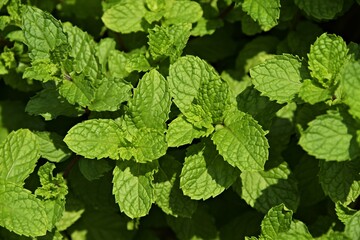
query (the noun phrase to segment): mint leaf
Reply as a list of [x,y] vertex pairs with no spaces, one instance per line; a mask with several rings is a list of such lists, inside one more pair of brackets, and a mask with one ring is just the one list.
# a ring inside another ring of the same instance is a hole
[[142,129],[135,130],[134,134],[131,140],[131,144],[125,147],[120,149],[120,156],[124,159],[130,159],[132,155],[137,162],[143,163],[155,160],[166,154],[167,146],[165,139],[165,136],[162,130],[147,128],[140,128]]
[[219,125],[212,137],[212,139],[216,146],[219,152],[229,164],[243,171],[262,170],[264,167],[265,162],[268,158],[268,150],[269,146],[265,136],[266,132],[261,127],[251,116],[238,111],[230,112],[225,116],[224,125]]
[[135,124],[138,128],[149,128],[163,130],[165,129],[165,122],[167,121],[171,103],[169,90],[168,88],[168,84],[164,77],[156,70],[152,70],[145,74],[139,82],[137,87],[134,91],[134,95],[129,104],[129,112],[132,119]]
[[81,75],[76,75],[70,74],[70,80],[64,80],[61,84],[59,88],[59,92],[61,96],[65,98],[69,103],[73,104],[77,104],[83,107],[85,107],[91,105],[91,104],[94,99],[95,95],[95,91],[94,82],[91,81],[87,76]]
[[331,93],[329,89],[325,89],[321,87],[316,85],[313,80],[307,79],[305,79],[302,85],[299,93],[299,97],[306,102],[313,104],[324,101],[330,99],[331,99]]
[[104,38],[102,39],[101,39],[97,47],[97,55],[99,62],[99,63],[102,67],[103,72],[105,72],[107,62],[111,51],[115,50],[116,44],[115,40],[111,38]]
[[46,86],[43,90],[39,92],[28,101],[25,111],[32,115],[38,115],[42,116],[46,121],[55,119],[59,116],[77,117],[83,114],[85,111],[78,106],[71,105],[64,97],[60,96],[55,86]]
[[208,136],[211,132],[204,128],[197,128],[192,124],[186,120],[186,119],[183,115],[179,115],[179,116],[169,123],[168,128],[166,135],[166,140],[168,144],[169,147],[178,147],[186,144],[190,144],[193,140],[194,139],[206,136]]
[[301,85],[301,81],[307,74],[307,70],[300,59],[296,57],[291,55],[286,54],[275,56],[267,60],[263,63],[256,66],[250,69],[250,74],[252,78],[255,88],[259,91],[264,95],[270,98],[270,100],[275,100],[279,103],[289,102],[294,99],[295,95],[300,91]]
[[108,61],[109,72],[113,77],[122,78],[129,76],[133,71],[137,71],[141,72],[143,71],[147,71],[151,68],[149,63],[145,55],[144,49],[137,49],[128,53],[120,52],[122,51],[114,50],[110,51]]
[[228,102],[229,94],[229,90],[226,82],[221,79],[218,74],[209,64],[197,57],[191,56],[186,56],[178,59],[175,63],[170,65],[168,80],[171,94],[174,99],[174,102],[180,110],[186,117],[188,121],[192,123],[197,127],[202,127],[211,128],[211,122],[216,123],[222,121],[224,111]]
[[113,120],[109,119],[93,119],[82,122],[76,125],[70,129],[64,139],[64,141],[72,151],[85,157],[90,159],[95,158],[99,159],[109,157],[113,159],[119,159],[119,152],[118,148],[123,138],[121,134],[121,129],[117,123]]
[[135,163],[131,161],[120,161],[115,168],[113,174],[114,175],[113,182],[113,193],[115,196],[116,202],[119,204],[121,212],[123,212],[131,218],[138,218],[147,215],[149,211],[154,200],[154,191],[152,183],[154,172],[157,166],[157,162],[153,162],[144,164]]
[[280,205],[275,206],[268,211],[263,220],[261,224],[261,228],[262,234],[260,235],[266,239],[276,239],[279,233],[289,231],[292,220],[292,216],[293,212],[292,211],[287,209],[284,204],[280,204]]
[[251,16],[251,18],[259,23],[261,27],[264,31],[268,31],[272,28],[278,24],[278,20],[280,16],[280,0],[245,0],[242,4],[242,8],[245,12]]
[[360,92],[360,88],[358,88],[358,84],[360,81],[359,72],[360,74],[360,63],[358,62],[352,62],[345,65],[343,70],[342,73],[340,82],[342,89],[344,92],[345,97],[344,101],[350,108],[349,112],[355,117],[360,118],[360,105],[358,101],[357,100],[358,95]]
[[345,224],[345,228],[344,233],[351,239],[355,239],[359,237],[360,231],[359,227],[358,227],[360,223],[360,211],[357,211]]
[[90,35],[86,33],[79,28],[71,25],[70,23],[63,24],[64,31],[67,35],[69,44],[71,48],[69,54],[72,59],[74,71],[78,74],[83,73],[83,75],[89,76],[93,80],[97,79],[99,72],[99,65],[98,60],[96,57],[96,44]]
[[242,183],[242,192],[241,197],[251,206],[262,212],[267,212],[272,207],[281,203],[283,203],[291,209],[295,211],[299,204],[299,195],[296,181],[293,177],[286,163],[283,163],[274,168],[255,172],[253,171],[243,171],[240,176]]
[[194,23],[198,21],[202,16],[203,12],[201,6],[197,2],[186,0],[175,0],[177,1],[173,1],[168,4],[164,14],[164,18],[165,18],[164,24],[169,25],[173,24],[190,23]]
[[217,151],[211,140],[207,139],[198,144],[190,146],[187,150],[184,165],[181,172],[180,179],[180,187],[185,195],[197,200],[201,199],[205,200],[211,197],[214,197],[220,194],[234,183],[236,179],[239,175],[239,171],[228,164]]
[[26,129],[22,129],[15,131],[11,132],[1,144],[0,147],[0,179],[6,181],[18,184],[19,185],[23,185],[24,180],[32,173],[36,165],[36,163],[40,157],[39,148],[36,137],[32,132]]
[[171,215],[177,217],[191,217],[195,211],[197,206],[197,202],[184,195],[180,188],[180,182],[179,177],[181,172],[182,164],[173,158],[169,156],[165,156],[159,159],[159,168],[158,172],[154,176],[153,188],[154,187],[155,202],[166,214]]
[[104,23],[106,27],[116,32],[127,33],[135,32],[140,31],[145,31],[143,26],[144,22],[143,18],[147,10],[146,9],[143,0],[136,1],[128,0],[122,0],[105,11],[101,19]]
[[40,178],[40,182],[42,186],[36,189],[35,195],[43,199],[43,203],[46,211],[49,225],[48,230],[50,231],[61,218],[65,209],[65,197],[68,192],[68,189],[64,178],[59,173],[55,178],[53,175],[53,170],[55,169],[55,165],[51,163],[47,163],[39,168],[38,174]]
[[311,16],[319,20],[325,20],[332,19],[343,10],[344,0],[294,0],[295,4],[306,13]]
[[149,46],[149,50],[153,58],[156,59],[167,56],[170,57],[170,61],[173,62],[179,57],[180,57],[185,46],[190,36],[191,24],[176,24],[171,26],[163,27],[156,26],[152,29],[149,29],[148,42]]
[[47,132],[43,131],[45,132],[35,132],[36,137],[38,145],[39,145],[40,155],[44,158],[50,160],[48,161],[56,162],[60,162],[64,161],[70,157],[71,153],[71,152],[63,141],[63,137],[54,132]]
[[91,104],[89,105],[89,109],[95,111],[114,111],[119,110],[121,103],[122,103],[130,99],[132,87],[131,84],[117,78],[107,78],[105,77],[100,80],[98,78],[96,89],[94,94],[94,98],[91,100]]
[[0,226],[4,227],[11,231],[15,232],[17,234],[31,237],[42,236],[46,234],[47,228],[49,224],[47,218],[46,210],[42,202],[33,195],[30,191],[23,188],[14,183],[8,181],[0,178]]
[[62,29],[61,23],[48,13],[41,10],[37,8],[28,6],[24,6],[22,13],[22,28],[24,35],[25,39],[25,43],[27,44],[31,51],[30,55],[33,59],[38,58],[49,58],[51,52],[56,52],[57,48],[61,46],[67,44],[67,38],[65,34]]
[[336,83],[336,79],[343,65],[347,59],[348,49],[345,41],[339,36],[332,34],[328,34],[324,33],[318,38],[310,48],[310,53],[308,54],[309,62],[309,67],[311,76],[316,79],[326,88],[332,86]]
[[360,178],[358,173],[360,169],[358,159],[353,161],[337,162],[332,162],[320,161],[319,181],[326,195],[327,195],[335,202],[339,201],[343,203],[347,204],[353,201],[359,197],[360,193]]
[[302,133],[300,138],[299,143],[309,154],[321,159],[324,159],[328,161],[344,161],[353,159],[359,155],[360,150],[351,131],[351,126],[347,116],[343,116],[339,112],[333,111],[328,111],[327,114],[321,115],[307,124],[310,126]]

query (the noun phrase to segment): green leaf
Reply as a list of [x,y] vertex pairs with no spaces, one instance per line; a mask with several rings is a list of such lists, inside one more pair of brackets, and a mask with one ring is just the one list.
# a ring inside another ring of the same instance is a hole
[[307,227],[304,223],[300,221],[295,220],[291,222],[290,229],[286,232],[280,232],[276,238],[274,239],[285,240],[293,239],[300,240],[304,240],[313,239],[313,238],[309,231]]
[[81,158],[79,161],[79,168],[81,172],[86,179],[90,181],[101,178],[104,174],[113,168],[109,162],[105,159],[96,160]]
[[95,90],[94,84],[87,76],[81,75],[75,75],[71,74],[70,76],[71,80],[64,80],[61,84],[59,88],[59,92],[61,96],[65,98],[69,103],[74,104],[78,104],[83,107],[85,107],[91,105],[92,101],[94,100],[95,96],[96,88]]
[[278,24],[278,20],[280,16],[280,0],[245,0],[242,4],[242,9],[248,14],[252,17],[252,19],[258,22],[264,31],[268,31],[272,28]]
[[94,97],[89,106],[89,110],[98,111],[115,111],[119,109],[122,103],[130,99],[131,95],[132,85],[122,80],[115,78],[108,78],[104,77],[104,78],[100,80],[98,79]]
[[311,76],[316,79],[326,88],[332,86],[336,84],[335,80],[339,74],[342,67],[348,57],[347,55],[349,50],[348,49],[345,41],[339,36],[332,34],[328,34],[324,33],[318,38],[310,48],[310,52],[308,55],[309,60],[308,62]]
[[331,93],[329,89],[325,89],[321,87],[316,85],[312,80],[309,79],[305,79],[300,89],[299,96],[302,100],[311,104],[313,104],[324,101],[330,99],[331,99]]
[[136,131],[132,137],[131,144],[124,148],[120,149],[120,156],[124,159],[130,159],[130,156],[133,156],[137,162],[143,163],[155,160],[166,154],[167,144],[165,140],[165,136],[163,132],[165,130],[160,130],[147,128],[143,128]]
[[215,197],[220,194],[234,183],[240,172],[235,168],[229,165],[217,151],[211,140],[203,140],[201,143],[188,147],[183,168],[182,169],[180,177],[180,187],[185,195],[189,196],[191,199],[200,200],[200,199],[205,200],[211,197]]
[[99,159],[109,157],[113,159],[120,159],[118,148],[122,141],[123,137],[121,134],[121,129],[119,125],[113,120],[109,119],[91,119],[77,124],[70,129],[64,139],[64,141],[72,151],[87,158],[91,159],[95,158]]
[[168,144],[169,147],[178,147],[186,144],[190,144],[194,139],[206,136],[207,136],[212,132],[204,128],[197,128],[192,124],[186,120],[186,118],[182,115],[179,116],[169,123],[168,128],[166,135],[166,140]]
[[147,11],[144,4],[143,0],[134,1],[132,0],[122,0],[105,11],[101,19],[104,23],[106,27],[116,32],[127,33],[135,32],[140,31],[145,31],[143,26],[144,22],[143,16],[144,17]]
[[47,213],[48,222],[49,224],[48,229],[50,232],[55,225],[61,218],[65,209],[65,197],[68,192],[68,189],[65,180],[62,175],[58,174],[55,178],[53,175],[53,170],[55,169],[55,165],[48,162],[39,168],[38,174],[40,178],[40,182],[42,186],[36,189],[35,195],[42,198],[46,213]]
[[334,18],[342,11],[344,3],[344,0],[294,0],[295,4],[306,13],[311,16],[319,20],[330,20]]
[[22,28],[25,38],[25,42],[28,46],[31,51],[31,55],[30,55],[33,59],[38,58],[46,58],[50,57],[50,53],[56,50],[59,46],[67,44],[67,38],[64,32],[63,32],[61,23],[52,16],[52,15],[37,8],[29,6],[24,6],[22,13]]
[[137,87],[134,91],[134,95],[129,104],[129,112],[132,119],[135,124],[138,128],[149,128],[163,130],[165,129],[165,122],[168,121],[171,103],[170,95],[167,82],[163,76],[156,70],[152,70],[145,74],[139,82]]
[[38,115],[42,116],[46,120],[52,120],[60,116],[77,117],[83,114],[84,110],[78,106],[71,105],[68,101],[61,96],[59,94],[55,87],[46,87],[30,99],[26,106],[26,112],[32,115]]
[[299,195],[297,187],[297,183],[295,179],[291,174],[290,170],[285,162],[274,168],[255,172],[251,171],[243,171],[240,176],[242,183],[242,192],[241,196],[249,205],[254,207],[259,211],[265,213],[272,207],[281,203],[283,203],[295,212],[299,204]]
[[57,81],[61,80],[55,75],[59,75],[59,70],[57,64],[54,63],[48,58],[44,59],[37,59],[33,61],[31,67],[26,68],[23,75],[23,78],[28,78],[38,80],[43,82],[47,82],[53,80],[57,80]]
[[189,23],[194,23],[198,21],[202,16],[203,12],[201,7],[199,3],[193,1],[185,0],[177,0],[173,1],[169,1],[169,2],[165,11],[164,16],[165,20],[164,23],[168,25],[174,24]]
[[359,86],[360,78],[360,63],[358,62],[352,62],[347,64],[346,64],[342,72],[340,83],[345,96],[344,102],[350,107],[350,108],[349,112],[355,117],[360,119],[360,104],[358,100],[360,95],[360,90]]
[[113,77],[122,78],[127,77],[131,72],[136,71],[142,72],[143,71],[147,71],[151,68],[143,50],[144,49],[138,49],[132,51],[128,53],[120,52],[122,51],[114,50],[110,51],[109,56],[108,62],[109,72]]
[[309,127],[301,133],[299,143],[303,148],[306,151],[311,155],[320,159],[324,159],[328,161],[345,161],[356,158],[360,154],[360,150],[354,134],[352,134],[352,130],[351,122],[347,116],[344,116],[338,112],[334,111],[328,111],[327,114],[321,115],[315,119],[308,123]]
[[120,161],[115,168],[113,174],[114,175],[113,182],[113,193],[115,196],[116,201],[120,207],[120,211],[124,213],[131,218],[137,218],[142,217],[148,214],[155,197],[154,196],[154,191],[152,183],[154,172],[157,166],[156,162],[141,164],[130,161]]
[[176,24],[171,26],[163,27],[155,26],[155,28],[149,30],[148,41],[149,46],[149,50],[154,59],[160,58],[164,56],[170,57],[170,61],[173,62],[179,57],[180,57],[185,46],[190,36],[191,24]]
[[0,144],[0,179],[6,181],[22,185],[25,179],[33,172],[37,162],[40,157],[39,148],[36,137],[32,132],[26,129],[21,129],[16,131],[11,132],[4,141]]
[[251,116],[238,111],[234,111],[226,115],[224,125],[225,126],[219,125],[212,137],[212,139],[216,146],[219,152],[230,165],[237,167],[242,171],[262,170],[264,168],[265,162],[268,158],[268,149],[269,147],[268,142],[265,136],[266,132],[261,127]]
[[285,54],[286,55],[279,55],[267,60],[263,63],[256,66],[250,69],[250,74],[256,89],[266,96],[270,98],[270,100],[275,100],[279,103],[283,103],[292,101],[297,93],[300,91],[301,85],[301,81],[307,74],[307,70],[300,59],[294,56]]
[[342,203],[348,204],[356,200],[360,195],[360,178],[359,173],[360,169],[359,160],[353,160],[355,161],[337,162],[332,162],[320,161],[319,181],[326,195],[327,195],[335,202],[339,201]]
[[223,81],[213,67],[200,58],[192,56],[186,56],[178,59],[175,63],[170,65],[169,76],[168,78],[170,90],[174,102],[180,110],[186,117],[188,121],[192,123],[197,127],[203,127],[210,128],[211,122],[216,123],[221,122],[223,118],[223,113],[229,103],[229,89],[227,83]]
[[71,152],[63,141],[63,137],[54,132],[47,132],[43,131],[45,132],[35,132],[36,137],[39,147],[41,156],[46,159],[53,162],[60,162],[64,161],[70,157],[71,153]]
[[104,71],[106,67],[107,62],[111,51],[115,50],[116,44],[115,40],[112,38],[102,38],[99,43],[97,49],[97,56],[99,60],[99,62],[103,69],[102,70]]
[[182,164],[170,156],[167,155],[159,159],[159,171],[155,174],[153,183],[155,199],[155,203],[167,214],[177,217],[191,217],[195,211],[197,207],[197,202],[184,195],[180,188],[180,182],[179,177],[181,172]]
[[336,214],[341,222],[345,224],[348,222],[357,211],[346,206],[346,205],[339,203],[341,202],[336,202],[335,208]]
[[350,239],[358,239],[360,235],[360,227],[359,229],[360,221],[360,211],[358,211],[346,222],[344,232]]
[[289,231],[292,220],[292,216],[293,212],[292,211],[287,209],[284,204],[280,204],[280,205],[275,206],[268,211],[263,220],[261,224],[261,236],[265,238],[266,239],[276,239],[279,233]]
[[96,57],[96,44],[90,35],[80,29],[80,28],[73,26],[69,23],[66,23],[62,26],[64,27],[64,31],[67,35],[69,44],[71,46],[71,50],[69,54],[72,58],[73,68],[77,74],[84,73],[82,74],[88,76],[94,80],[98,78],[99,72],[99,65],[98,60]]
[[47,216],[45,208],[42,202],[33,195],[30,191],[25,189],[15,184],[0,178],[0,225],[17,234],[32,237],[40,236],[45,235],[47,230],[48,224]]

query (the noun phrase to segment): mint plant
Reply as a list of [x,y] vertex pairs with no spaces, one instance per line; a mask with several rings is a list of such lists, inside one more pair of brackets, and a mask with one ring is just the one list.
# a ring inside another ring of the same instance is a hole
[[359,35],[351,35],[347,27],[359,18],[360,4],[359,0],[292,0],[152,0],[70,1],[2,0],[0,7],[0,239],[50,239],[54,240],[151,239],[358,239],[360,235],[360,59]]

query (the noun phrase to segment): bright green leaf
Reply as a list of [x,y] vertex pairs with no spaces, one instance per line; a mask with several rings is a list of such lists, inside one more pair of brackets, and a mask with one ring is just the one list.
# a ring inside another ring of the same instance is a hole
[[358,239],[360,235],[360,227],[359,229],[360,221],[360,211],[358,211],[346,222],[344,232],[346,235],[347,236],[352,239]]
[[236,111],[232,113],[228,113],[226,117],[225,116],[224,126],[219,126],[214,133],[212,138],[219,152],[229,164],[243,171],[261,170],[264,168],[265,162],[268,158],[268,149],[269,147],[268,142],[265,136],[266,132],[261,127],[251,116],[244,113]]
[[138,128],[149,128],[163,130],[165,127],[165,123],[169,117],[170,107],[171,103],[169,90],[168,88],[168,84],[164,77],[156,70],[152,70],[145,74],[139,82],[137,87],[134,91],[134,95],[129,104],[129,112],[132,119],[135,124]]
[[32,52],[31,51],[31,56],[33,59],[38,58],[46,58],[50,57],[50,52],[55,51],[58,47],[62,45],[67,44],[67,38],[64,32],[63,32],[61,23],[48,13],[41,10],[37,8],[29,6],[24,6],[22,14],[22,27],[26,43]]
[[45,235],[48,227],[47,216],[43,203],[38,199],[29,191],[21,187],[16,184],[5,181],[1,178],[0,183],[0,225],[17,234],[32,237]]
[[70,157],[71,153],[71,152],[63,141],[63,137],[54,132],[35,132],[39,146],[41,156],[46,159],[53,162],[59,162],[64,161]]
[[193,140],[194,139],[206,136],[208,136],[211,132],[204,128],[200,129],[201,128],[196,128],[194,125],[187,121],[185,117],[182,115],[180,115],[171,122],[169,123],[168,128],[166,135],[166,139],[169,147],[178,147],[186,144],[190,144]]
[[187,155],[181,172],[180,181],[180,187],[185,195],[189,196],[192,199],[200,200],[201,199],[205,200],[211,197],[215,197],[220,194],[234,183],[240,172],[235,168],[229,165],[217,151],[214,145],[209,139],[198,144],[190,146],[187,150]]
[[260,24],[261,28],[265,31],[269,31],[272,28],[277,25],[279,17],[280,17],[280,0],[245,0],[242,4],[242,9],[248,14],[256,21]]
[[265,62],[254,67],[250,69],[250,74],[256,89],[260,91],[264,95],[270,98],[270,100],[275,100],[279,103],[289,102],[294,99],[295,95],[300,91],[301,85],[301,81],[307,74],[307,70],[302,63],[300,59],[294,56],[290,55],[279,55],[265,61]]
[[115,196],[116,201],[120,207],[120,211],[124,213],[131,218],[138,218],[147,215],[149,211],[154,200],[154,190],[152,184],[153,177],[154,171],[157,166],[155,162],[143,164],[136,163],[131,161],[120,161],[115,168],[113,174],[114,175],[113,182],[113,193]]
[[310,48],[310,53],[308,54],[309,62],[309,68],[311,72],[311,76],[316,79],[325,87],[329,87],[336,83],[335,80],[337,76],[338,76],[343,65],[347,59],[348,49],[345,41],[339,36],[332,34],[328,34],[324,33],[318,38]]
[[307,79],[303,82],[298,96],[306,102],[313,104],[324,101],[331,98],[331,92],[328,90],[316,85],[313,80]]
[[182,0],[178,0],[174,1],[170,1],[164,14],[165,19],[164,23],[168,25],[174,24],[189,23],[194,23],[198,21],[202,16],[203,12],[201,7],[198,3],[194,1]]
[[328,111],[328,113],[320,116],[308,123],[309,127],[304,131],[302,132],[299,143],[309,154],[320,159],[324,159],[328,161],[344,161],[353,159],[360,154],[360,150],[355,137],[351,132],[351,122],[347,120],[348,116],[343,116],[338,112],[332,111]]
[[360,90],[359,86],[360,80],[360,63],[358,62],[354,62],[346,64],[343,70],[341,78],[340,83],[344,92],[345,97],[344,101],[350,108],[349,112],[355,117],[360,118],[360,100],[359,102]]
[[143,26],[144,22],[143,16],[144,17],[147,10],[146,9],[143,0],[139,0],[135,1],[131,0],[122,0],[105,11],[102,17],[102,21],[104,22],[105,26],[112,30],[116,32],[127,33],[135,32],[140,31],[145,31]]
[[22,185],[25,179],[33,172],[37,162],[40,157],[39,148],[36,137],[32,132],[26,129],[19,129],[21,130],[14,131],[10,133],[0,146],[0,179],[6,181]]
[[245,171],[241,173],[242,189],[241,197],[251,206],[262,212],[267,212],[272,207],[281,203],[283,203],[291,209],[295,211],[299,204],[299,195],[296,180],[292,177],[289,169],[286,163],[283,163],[274,168],[255,172],[249,171]]
[[289,231],[292,220],[292,216],[293,212],[290,210],[286,209],[285,205],[284,204],[280,204],[280,205],[275,206],[268,211],[263,220],[261,224],[262,236],[266,239],[276,239],[276,238],[279,233]]
[[95,158],[99,159],[109,157],[113,159],[119,159],[119,152],[118,148],[122,141],[123,137],[121,134],[121,129],[119,125],[113,120],[109,119],[94,119],[85,121],[76,125],[70,129],[64,139],[64,141],[68,146],[71,150],[78,154],[90,159]]
[[130,99],[131,95],[132,85],[122,80],[115,78],[106,78],[106,77],[102,79],[97,81],[98,86],[96,88],[94,98],[89,106],[89,110],[98,111],[115,111],[119,109],[122,103]]
[[148,45],[149,43],[149,50],[154,59],[160,58],[164,56],[170,57],[170,61],[173,62],[179,57],[180,57],[185,46],[190,36],[191,24],[176,24],[171,26],[163,27],[155,26],[155,28],[149,30],[149,34],[148,36],[149,40]]

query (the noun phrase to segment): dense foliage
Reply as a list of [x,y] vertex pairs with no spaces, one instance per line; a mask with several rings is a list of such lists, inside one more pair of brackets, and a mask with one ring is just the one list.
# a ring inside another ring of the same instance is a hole
[[106,240],[151,239],[219,239],[224,240],[249,239],[360,239],[360,32],[354,28],[360,21],[360,0],[41,0],[0,0],[0,239]]

